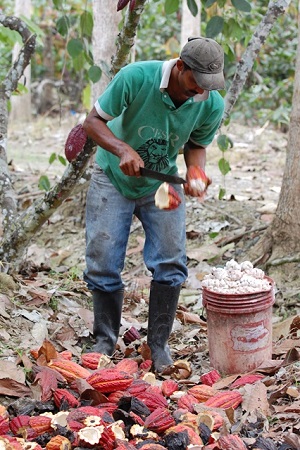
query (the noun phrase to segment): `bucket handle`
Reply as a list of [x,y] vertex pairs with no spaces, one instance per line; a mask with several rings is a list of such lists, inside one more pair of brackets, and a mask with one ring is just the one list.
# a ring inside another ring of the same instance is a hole
[[203,306],[201,310],[200,309],[200,313],[199,317],[202,321],[207,322],[207,316],[205,314],[206,310]]

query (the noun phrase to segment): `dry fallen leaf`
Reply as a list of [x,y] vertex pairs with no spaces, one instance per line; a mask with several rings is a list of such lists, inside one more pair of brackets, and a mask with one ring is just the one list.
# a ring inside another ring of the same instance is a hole
[[[53,370],[47,367],[42,367],[39,372],[36,376],[34,381],[33,384],[34,386],[39,385],[41,389],[41,401],[45,402],[51,399],[54,390],[56,390],[58,386],[58,380],[57,373]],[[63,378],[60,375],[59,379]]]
[[242,406],[244,410],[250,414],[255,411],[259,411],[265,416],[270,416],[270,411],[269,404],[267,396],[267,389],[263,382],[258,382],[255,384],[248,384],[243,387],[243,399]]

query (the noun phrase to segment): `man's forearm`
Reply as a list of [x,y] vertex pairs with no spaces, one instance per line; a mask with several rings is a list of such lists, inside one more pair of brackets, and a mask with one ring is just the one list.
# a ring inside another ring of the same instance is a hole
[[120,161],[119,167],[125,175],[132,176],[140,176],[140,167],[144,167],[144,162],[138,153],[129,145],[125,142],[117,138],[107,126],[106,121],[99,116],[95,108],[94,107],[85,120],[83,126],[89,137],[95,141],[95,143],[116,156],[119,157]]
[[184,156],[185,162],[187,167],[192,166],[200,166],[203,170],[205,169],[206,159],[206,148],[204,147],[193,147],[189,145],[186,145],[184,149]]

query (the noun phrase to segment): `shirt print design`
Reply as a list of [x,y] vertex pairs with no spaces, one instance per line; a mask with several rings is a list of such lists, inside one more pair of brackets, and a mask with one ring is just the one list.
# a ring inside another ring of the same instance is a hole
[[158,139],[152,138],[149,139],[142,145],[137,149],[137,151],[145,163],[145,167],[157,171],[161,171],[166,168],[169,164],[169,157],[167,153],[167,141],[163,139]]

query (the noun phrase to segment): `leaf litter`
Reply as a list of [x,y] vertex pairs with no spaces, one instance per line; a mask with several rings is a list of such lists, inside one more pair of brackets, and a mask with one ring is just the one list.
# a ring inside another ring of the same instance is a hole
[[[90,347],[93,316],[91,295],[81,278],[84,265],[84,217],[85,193],[79,193],[72,196],[50,219],[29,247],[21,272],[11,277],[1,274],[0,309],[0,403],[7,408],[11,419],[29,410],[29,415],[38,415],[45,409],[54,413],[59,410],[53,402],[53,393],[60,385],[72,390],[58,373],[47,367],[46,362],[61,353],[68,352],[74,362],[80,363],[82,351]],[[247,251],[259,237],[272,218],[280,189],[283,164],[273,164],[275,155],[284,159],[285,155],[279,153],[279,140],[285,141],[287,136],[266,129],[261,134],[236,125],[230,137],[236,142],[235,149],[229,157],[232,170],[226,182],[226,201],[217,201],[218,187],[224,183],[217,171],[218,150],[214,148],[208,160],[208,173],[214,178],[207,201],[203,204],[194,199],[187,201],[187,245],[189,277],[182,291],[170,343],[175,364],[174,372],[154,376],[153,384],[160,387],[163,380],[175,380],[184,393],[190,386],[201,384],[200,376],[210,371],[205,314],[202,305],[201,281],[213,266],[222,266],[230,259],[247,259]],[[300,349],[299,286],[296,281],[299,277],[299,266],[290,263],[288,270],[273,269],[269,275],[276,281],[276,301],[273,313],[273,358],[251,373],[224,377],[213,386],[221,392],[230,392],[236,382],[243,401],[237,408],[217,411],[227,420],[219,435],[238,435],[248,449],[299,449],[300,377]],[[113,368],[122,360],[132,359],[141,365],[150,356],[146,341],[150,275],[144,265],[142,255],[144,238],[139,221],[133,220],[124,272],[125,293],[124,310],[117,350],[108,363]],[[50,121],[44,137],[45,147],[40,141],[31,143],[32,153],[45,152],[43,163],[37,167],[15,158],[13,176],[23,202],[27,205],[37,196],[37,179],[46,169],[47,130],[51,133],[54,123]],[[99,405],[103,400],[81,380],[81,404],[91,403]],[[123,337],[131,327],[139,331],[139,339],[128,344]],[[71,126],[65,121],[60,128],[59,144],[63,142]],[[208,409],[201,403],[196,403],[192,415]],[[54,182],[60,169],[50,168],[49,176]],[[13,130],[9,143],[19,142],[18,132]],[[218,440],[201,448],[222,448]],[[176,400],[169,401],[174,415],[176,410]],[[40,361],[32,357],[34,351],[40,351]],[[42,124],[38,121],[31,130]],[[27,193],[22,187],[27,184]]]

